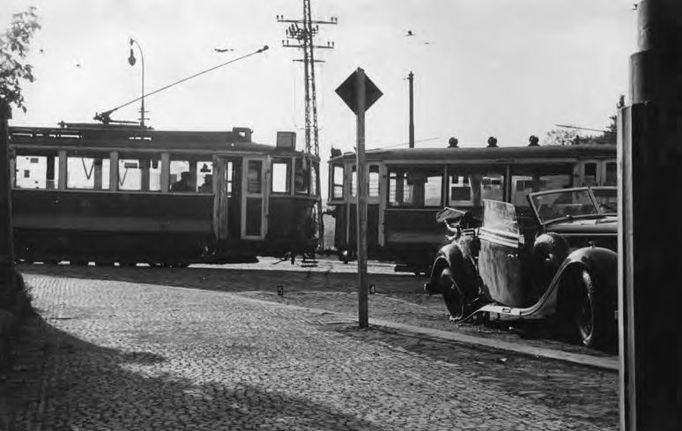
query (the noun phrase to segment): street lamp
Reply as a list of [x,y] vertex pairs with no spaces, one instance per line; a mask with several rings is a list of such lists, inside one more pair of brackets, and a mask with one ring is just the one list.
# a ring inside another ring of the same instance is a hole
[[144,97],[145,93],[144,88],[144,72],[145,74],[144,59],[142,49],[138,42],[132,38],[130,38],[130,53],[128,61],[131,66],[134,66],[136,62],[133,49],[133,45],[136,45],[139,51],[141,60],[142,73],[141,96],[140,122],[140,124],[143,128],[145,125],[145,116]]

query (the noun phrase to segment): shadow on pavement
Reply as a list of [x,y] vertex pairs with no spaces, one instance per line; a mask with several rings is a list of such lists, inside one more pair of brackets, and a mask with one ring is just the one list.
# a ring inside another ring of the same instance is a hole
[[[270,269],[261,271],[240,269],[195,267],[184,268],[122,267],[72,266],[68,265],[33,265],[23,264],[18,266],[18,270],[25,273],[84,279],[113,280],[118,281],[195,288],[233,292],[259,290],[276,290],[276,285],[286,282],[288,290],[311,291],[357,292],[357,274],[326,271],[295,271]],[[368,274],[368,282],[375,284],[378,292],[389,293],[417,294],[423,296],[423,281],[419,278],[402,275],[384,274]]]
[[398,350],[405,350],[418,355],[428,357],[429,362],[451,364],[453,374],[465,375],[474,380],[497,387],[500,391],[523,397],[535,404],[539,404],[565,412],[567,417],[582,421],[589,419],[590,423],[616,429],[619,417],[618,390],[618,374],[611,372],[545,359],[536,358],[493,350],[483,347],[459,344],[455,342],[427,339],[408,333],[373,327],[367,330],[346,324],[337,324],[326,325],[326,329],[365,342],[385,346]]
[[[35,265],[21,264],[17,269],[27,274],[94,280],[106,280],[239,293],[257,299],[352,314],[357,310],[357,299],[349,296],[357,294],[357,274],[341,272],[267,269],[263,270],[201,267],[177,268],[80,266],[60,265]],[[511,322],[491,322],[486,326],[450,323],[440,295],[430,297],[423,292],[423,277],[389,274],[368,274],[368,283],[376,285],[376,294],[369,299],[390,297],[398,301],[378,300],[372,304],[372,317],[419,326],[515,342],[524,339],[528,343],[570,352],[594,355],[603,355],[580,346],[556,340],[554,334],[541,325],[521,321]],[[280,285],[286,293],[284,298],[277,295]],[[321,292],[334,295],[317,295]]]
[[[75,337],[52,326],[37,316],[33,323],[38,329],[33,333],[48,341],[46,361],[53,364],[46,369],[54,377],[48,391],[48,415],[42,425],[58,430],[135,429],[182,429],[186,428],[206,430],[227,429],[275,429],[279,428],[345,430],[350,429],[377,430],[382,429],[371,423],[339,411],[330,406],[281,392],[267,391],[260,387],[240,382],[239,375],[227,380],[239,382],[234,386],[218,382],[202,381],[201,370],[197,370],[197,378],[192,380],[156,370],[154,364],[161,364],[167,359],[151,352],[128,352],[96,345]],[[25,423],[16,423],[9,429],[26,429]],[[15,417],[26,417],[20,414]]]

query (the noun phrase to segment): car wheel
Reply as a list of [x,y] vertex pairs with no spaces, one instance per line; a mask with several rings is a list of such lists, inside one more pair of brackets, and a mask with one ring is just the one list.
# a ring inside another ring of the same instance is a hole
[[464,296],[460,287],[455,281],[450,268],[444,268],[441,273],[438,281],[440,285],[444,301],[449,312],[453,320],[461,320],[464,316]]
[[583,268],[577,275],[576,294],[573,298],[571,309],[573,325],[576,337],[579,342],[586,347],[595,348],[604,346],[608,340],[608,328],[606,320],[606,302],[603,293],[601,294],[595,287],[593,279],[589,272]]

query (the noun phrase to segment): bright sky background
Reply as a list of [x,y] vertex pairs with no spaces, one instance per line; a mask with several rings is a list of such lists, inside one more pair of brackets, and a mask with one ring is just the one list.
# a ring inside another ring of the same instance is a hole
[[[327,160],[331,146],[351,152],[355,144],[355,117],[333,90],[360,66],[385,94],[367,113],[366,147],[408,146],[408,72],[415,72],[415,134],[418,147],[446,146],[448,138],[455,135],[463,146],[484,145],[489,135],[497,136],[499,145],[525,145],[531,133],[543,137],[556,123],[603,129],[615,112],[619,94],[627,94],[629,57],[635,50],[636,13],[629,0],[312,0],[313,18],[328,20],[332,16],[338,17],[338,25],[321,26],[317,44],[334,41],[336,49],[315,51],[326,62],[316,65],[321,158]],[[198,130],[230,130],[234,125],[253,128],[255,141],[274,145],[276,130],[296,130],[300,149],[304,144],[303,67],[291,59],[300,58],[300,51],[280,46],[287,26],[276,22],[275,15],[301,18],[303,0],[3,0],[0,16],[0,26],[6,29],[11,14],[36,5],[42,27],[33,43],[30,59],[35,68],[36,83],[24,85],[27,114],[15,109],[11,125],[55,126],[58,121],[77,122],[91,121],[93,115],[140,96],[140,61],[133,68],[128,64],[129,36],[137,39],[143,48],[147,92],[267,45],[272,49],[147,98],[148,124],[157,129]],[[114,113],[114,119],[137,120],[138,102]],[[213,48],[233,48],[234,52],[216,53]],[[407,29],[414,31],[415,37],[405,37]]]

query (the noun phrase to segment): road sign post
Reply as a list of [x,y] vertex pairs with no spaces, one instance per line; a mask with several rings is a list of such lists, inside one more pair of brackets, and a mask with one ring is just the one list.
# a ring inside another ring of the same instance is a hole
[[368,328],[368,295],[367,272],[367,217],[368,173],[365,156],[365,112],[382,94],[366,75],[363,68],[359,68],[337,88],[336,92],[356,115],[357,119],[356,133],[357,175],[357,194],[358,198],[357,211],[357,248],[359,295],[358,302],[359,308],[358,312],[359,326],[363,328]]
[[357,148],[357,194],[358,198],[357,213],[357,248],[358,264],[359,286],[359,310],[358,314],[359,324],[361,328],[368,328],[368,295],[367,272],[367,242],[366,238],[367,230],[367,184],[365,150],[365,77],[364,70],[358,68],[356,75],[357,113],[357,134],[356,138]]

